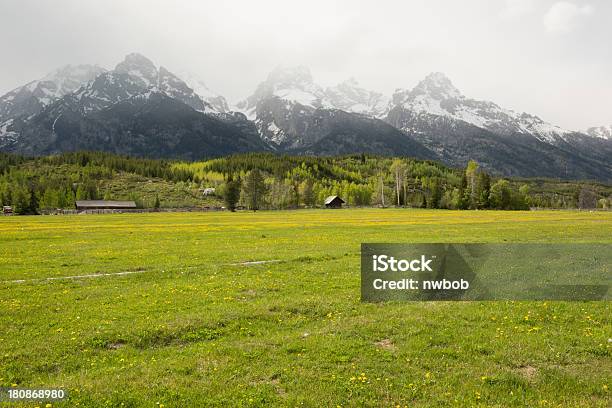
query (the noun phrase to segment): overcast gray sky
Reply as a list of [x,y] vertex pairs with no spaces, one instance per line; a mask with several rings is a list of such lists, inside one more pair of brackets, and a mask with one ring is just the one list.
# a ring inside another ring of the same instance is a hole
[[277,65],[308,65],[317,83],[327,86],[353,76],[365,87],[389,94],[399,87],[410,88],[431,71],[443,71],[466,96],[493,101],[505,107],[536,114],[546,120],[571,129],[581,129],[591,126],[612,124],[612,23],[612,1],[604,0],[368,0],[317,0],[299,1],[277,0],[226,1],[190,0],[0,0],[0,94],[4,93],[67,63],[96,63],[110,69],[129,52],[139,52],[171,70],[187,69],[202,78],[209,87],[234,102],[252,93],[256,85]]

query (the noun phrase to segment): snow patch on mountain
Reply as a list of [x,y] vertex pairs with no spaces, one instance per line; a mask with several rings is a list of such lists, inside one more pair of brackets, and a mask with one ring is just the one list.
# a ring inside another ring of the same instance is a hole
[[7,146],[15,142],[17,138],[18,135],[19,134],[9,129],[13,123],[13,119],[10,119],[0,124],[0,148]]
[[145,92],[147,89],[144,82],[126,73],[110,71],[100,75],[92,82],[82,87],[73,93],[66,96],[66,102],[73,104],[84,114],[103,109],[123,100],[127,99],[135,95]]
[[612,125],[608,125],[610,126],[606,126],[592,127],[586,130],[586,134],[593,137],[609,140],[612,140]]
[[219,113],[229,113],[231,110],[225,97],[213,91],[207,86],[205,82],[196,75],[187,71],[180,71],[178,75],[188,86],[192,88],[197,95],[205,102],[209,104],[214,112]]
[[275,95],[284,100],[299,104],[304,106],[313,107],[318,104],[320,107],[321,98],[317,95],[309,91],[298,89],[281,89],[277,91],[276,90]]
[[74,91],[83,85],[92,81],[97,76],[107,70],[96,65],[67,65],[47,75],[43,78],[26,85],[30,91],[39,97],[44,106],[59,99],[65,95]]
[[364,114],[376,117],[381,117],[384,113],[389,103],[389,99],[385,97],[380,93],[367,90],[361,87],[355,79],[351,78],[333,87],[326,88],[326,98],[335,108],[349,112]]
[[268,124],[267,129],[269,133],[269,141],[270,141],[276,144],[280,144],[284,139],[284,132],[278,127],[274,121],[273,121]]

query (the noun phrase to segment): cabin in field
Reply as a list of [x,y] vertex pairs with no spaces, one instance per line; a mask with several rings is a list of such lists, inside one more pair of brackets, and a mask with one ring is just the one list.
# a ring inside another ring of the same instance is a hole
[[11,206],[3,206],[2,211],[3,214],[7,215],[11,215],[13,214],[13,210]]
[[335,196],[331,196],[327,197],[324,203],[326,208],[342,208],[342,204],[346,202],[339,197],[334,195]]
[[99,200],[77,200],[75,204],[77,210],[81,211],[92,210],[115,210],[136,209],[136,203],[133,201],[121,201]]

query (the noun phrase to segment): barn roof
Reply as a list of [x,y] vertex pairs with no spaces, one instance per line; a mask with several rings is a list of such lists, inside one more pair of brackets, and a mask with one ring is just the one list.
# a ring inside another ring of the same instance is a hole
[[104,207],[109,208],[136,208],[136,203],[133,201],[121,201],[99,200],[79,200],[75,202],[77,207],[86,208]]
[[332,195],[334,196],[328,196],[325,200],[324,204],[326,205],[331,203],[332,202],[337,199],[341,201],[343,203],[345,203],[345,201],[341,199],[341,198],[336,195]]

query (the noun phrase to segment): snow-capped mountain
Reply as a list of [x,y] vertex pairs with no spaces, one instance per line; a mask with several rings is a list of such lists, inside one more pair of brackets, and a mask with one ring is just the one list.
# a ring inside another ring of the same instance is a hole
[[324,88],[313,81],[309,68],[302,66],[295,67],[278,67],[269,74],[266,80],[259,85],[254,93],[245,100],[238,103],[237,107],[250,118],[255,119],[257,102],[273,96],[292,104],[298,104],[304,107],[342,110],[348,112],[365,114],[375,117],[382,116],[390,101],[383,94],[362,88],[354,78],[345,81],[333,87]]
[[250,118],[254,120],[257,116],[256,108],[259,102],[271,97],[276,97],[292,105],[299,105],[310,108],[330,108],[332,107],[327,100],[324,89],[320,86],[314,83],[309,68],[302,66],[288,68],[282,67],[278,67],[270,73],[265,81],[259,84],[254,93],[243,101],[238,103],[236,106]]
[[161,92],[149,90],[113,104],[104,109],[91,111],[84,114],[78,105],[72,106],[67,102],[74,101],[74,98],[57,101],[39,114],[34,116],[21,131],[19,138],[12,151],[29,155],[51,154],[68,151],[81,150],[98,150],[143,157],[160,158],[166,157],[193,160],[240,152],[265,151],[270,150],[259,136],[254,126],[250,129],[219,119],[215,116],[196,111],[184,103]]
[[505,109],[494,103],[467,98],[441,73],[430,74],[411,89],[398,89],[390,98],[363,88],[353,79],[325,88],[315,83],[307,67],[277,68],[258,86],[253,94],[237,105],[241,112],[232,112],[225,98],[210,91],[204,82],[189,74],[185,80],[139,54],[129,55],[112,70],[108,71],[96,66],[67,66],[40,80],[31,82],[0,97],[0,150],[33,155],[81,149],[100,150],[155,157],[180,157],[194,159],[236,152],[270,150],[281,152],[316,155],[366,153],[409,156],[442,161],[452,166],[463,166],[472,158],[493,173],[512,176],[542,176],[581,179],[612,180],[612,127],[591,128],[585,133],[567,131],[544,121],[537,116]]
[[269,150],[259,136],[254,124],[247,121],[244,115],[221,114],[217,112],[178,77],[162,67],[158,68],[147,58],[139,54],[130,54],[111,71],[103,72],[90,82],[44,107],[41,111],[30,116],[20,116],[6,120],[0,129],[5,135],[0,141],[0,149],[30,155],[44,154],[75,150],[102,150],[128,154],[156,157],[179,157],[193,159],[237,152]]
[[302,66],[290,68],[278,68],[271,72],[265,81],[260,84],[252,95],[238,105],[255,123],[262,138],[276,150],[313,154],[342,154],[364,152],[383,154],[398,154],[422,158],[435,158],[434,154],[412,138],[380,120],[352,112],[350,108],[367,109],[368,104],[374,105],[379,96],[360,89],[354,81],[338,86],[328,96],[328,91],[315,83],[308,68]]
[[[460,121],[498,133],[506,134],[519,133],[529,134],[544,142],[555,143],[571,132],[546,122],[536,116],[525,113],[519,113],[501,107],[493,102],[476,100],[465,97],[444,74],[437,72],[429,75],[411,90],[399,89],[393,94],[390,109],[398,106],[414,114],[440,116]],[[419,129],[404,129],[417,132]]]
[[254,93],[244,100],[237,103],[237,108],[247,116],[247,118],[255,122],[262,138],[276,148],[283,146],[300,147],[306,143],[304,133],[309,117],[315,109],[328,105],[325,99],[325,93],[323,88],[314,83],[309,68],[302,66],[296,67],[278,67],[272,71],[264,81],[258,85]]
[[120,74],[124,74],[130,77],[137,85],[146,90],[156,92],[158,91],[171,97],[177,99],[198,111],[204,112],[213,110],[211,106],[204,101],[198,94],[181,79],[163,67],[157,69],[151,60],[137,53],[133,53],[126,56],[124,60],[116,66],[114,72]]
[[364,114],[374,117],[380,117],[385,113],[390,100],[381,93],[370,91],[361,87],[355,79],[351,78],[333,87],[328,87],[325,92],[326,98],[333,107],[349,112]]
[[18,135],[13,129],[14,121],[21,117],[29,118],[40,112],[47,106],[91,81],[106,70],[96,65],[66,65],[40,79],[28,83],[15,89],[0,97],[0,147],[14,143]]
[[148,89],[155,91],[159,91],[171,97],[181,101],[198,111],[209,113],[220,114],[230,113],[231,109],[224,97],[211,91],[202,80],[198,78],[193,74],[183,73],[176,75],[172,73],[164,67],[157,69],[153,63],[145,57],[139,54],[134,53],[127,56],[124,61],[117,65],[115,72],[127,74]]
[[513,176],[541,176],[571,178],[589,178],[612,179],[612,163],[609,159],[612,146],[596,142],[592,137],[560,128],[544,121],[536,116],[505,109],[492,102],[480,101],[464,97],[446,76],[440,73],[432,73],[410,90],[396,90],[384,120],[413,137],[438,154],[441,160],[453,166],[463,166],[472,158],[491,171]]
[[114,70],[115,72],[128,75],[138,82],[141,87],[146,88],[157,86],[159,73],[152,61],[140,54],[136,53],[131,53],[126,56],[123,61],[117,64]]
[[602,139],[611,140],[612,140],[612,125],[608,125],[610,126],[606,126],[592,127],[588,129],[584,132],[590,136]]
[[[163,93],[184,103],[199,111],[204,111],[206,106],[200,98],[180,79],[162,67],[158,70],[150,60],[139,54],[134,53],[126,56],[124,60],[118,64],[114,70],[103,72],[77,89],[64,95],[56,100],[61,102],[59,106],[69,106],[74,110],[85,114],[106,108],[129,98],[149,92],[156,92]],[[27,120],[27,118],[20,117],[14,119]]]
[[13,144],[17,140],[18,134],[14,129],[14,122],[19,118],[30,118],[39,113],[47,106],[93,80],[106,70],[96,65],[67,65],[48,74],[44,77],[17,88],[0,97],[0,148]]
[[0,122],[23,115],[30,116],[38,112],[44,107],[91,81],[106,70],[98,66],[94,65],[67,65],[38,80],[33,81],[23,86],[17,88],[0,97]]
[[203,101],[209,104],[216,113],[228,113],[232,111],[225,97],[213,91],[207,86],[205,82],[196,75],[190,72],[184,71],[180,71],[178,75],[189,87],[193,89],[196,94],[201,97]]
[[163,67],[157,68],[151,60],[137,53],[128,54],[113,70],[109,71],[94,65],[66,66],[48,75],[44,78],[27,84],[12,91],[0,98],[0,122],[10,129],[10,123],[6,124],[7,121],[24,120],[40,112],[47,106],[65,96],[69,95],[80,105],[84,112],[101,109],[137,94],[149,91],[163,93],[184,103],[198,111],[215,113],[220,112],[208,103],[181,79]]
[[214,109],[207,103],[187,85],[184,81],[173,74],[163,67],[160,67],[158,73],[158,78],[157,89],[163,93],[184,103],[198,111],[205,112],[210,112]]

